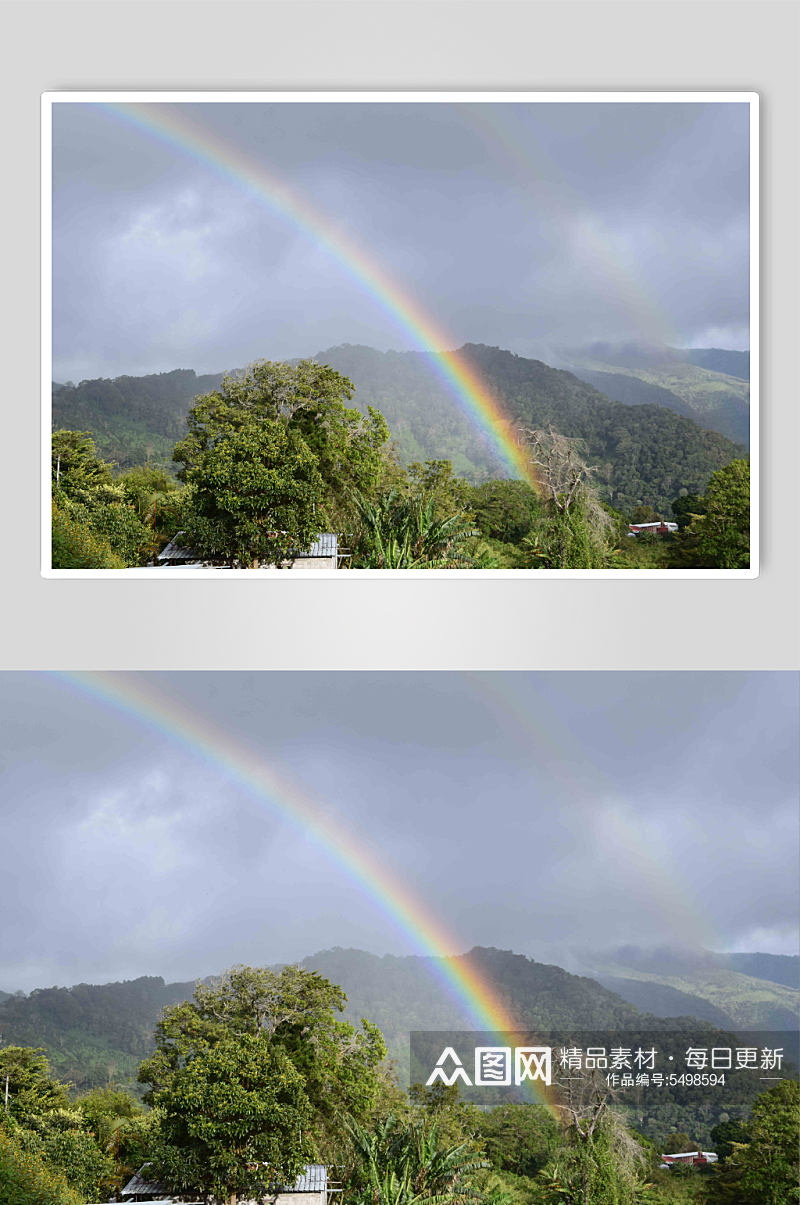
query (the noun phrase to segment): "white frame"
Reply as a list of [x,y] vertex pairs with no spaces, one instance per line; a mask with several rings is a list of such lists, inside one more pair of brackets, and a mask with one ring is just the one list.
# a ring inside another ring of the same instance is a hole
[[710,569],[682,570],[646,569],[641,570],[577,569],[330,570],[301,575],[305,582],[322,578],[352,580],[354,576],[386,578],[557,579],[575,578],[752,579],[759,576],[759,94],[753,91],[506,92],[345,91],[297,92],[236,92],[79,91],[42,93],[41,121],[41,250],[42,560],[41,576],[48,578],[161,578],[169,581],[193,579],[232,581],[266,578],[271,582],[296,579],[298,575],[262,570],[224,572],[207,569],[184,569],[177,575],[168,568],[90,569],[53,569],[51,562],[51,456],[49,438],[52,425],[52,108],[54,104],[86,103],[357,103],[361,104],[436,103],[747,103],[750,108],[750,180],[751,490],[750,568],[732,570]]

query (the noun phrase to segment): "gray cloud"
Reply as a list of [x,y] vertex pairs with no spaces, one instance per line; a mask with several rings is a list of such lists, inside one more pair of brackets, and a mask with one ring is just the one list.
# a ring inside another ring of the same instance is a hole
[[[687,345],[748,346],[748,111],[745,105],[701,104],[388,105],[289,103],[191,105],[196,123],[325,211],[460,343],[483,342],[550,359],[549,345],[641,336]],[[228,174],[93,105],[59,105],[54,109],[54,379],[162,371],[183,365],[214,372],[261,358],[310,355],[335,342],[358,342],[402,350],[414,346],[408,332],[310,233]]]
[[[173,710],[188,708],[281,771],[411,891],[454,935],[455,946],[495,945],[563,964],[585,946],[676,941],[718,949],[761,949],[789,954],[797,951],[797,675],[792,673],[492,674],[144,674]],[[235,963],[292,960],[335,944],[381,952],[414,952],[413,943],[354,876],[284,808],[277,807],[213,758],[75,689],[62,679],[32,674],[0,676],[3,714],[4,951],[0,979],[4,990],[150,974],[185,979]]]

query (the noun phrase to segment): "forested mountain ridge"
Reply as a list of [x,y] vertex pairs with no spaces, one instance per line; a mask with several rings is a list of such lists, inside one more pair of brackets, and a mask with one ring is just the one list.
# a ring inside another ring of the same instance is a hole
[[[139,1062],[153,1050],[153,1029],[164,1006],[191,998],[195,982],[166,983],[158,976],[117,983],[36,989],[26,997],[13,996],[0,1003],[0,1028],[3,1044],[44,1047],[58,1076],[84,1087],[135,1077]],[[407,1074],[410,1031],[475,1029],[474,1017],[448,994],[431,959],[412,956],[380,956],[353,949],[334,948],[309,957],[299,963],[341,986],[349,998],[345,1018],[357,1024],[363,1016],[378,1025],[402,1074]],[[614,1030],[643,1024],[640,1010],[594,980],[507,951],[478,947],[455,960],[473,965],[489,979],[510,1012],[533,1029]],[[648,1028],[688,1028],[687,1014],[667,1021],[647,1017]]]
[[167,1005],[191,998],[195,982],[165,984],[163,978],[146,976],[135,980],[99,985],[79,984],[70,988],[58,987],[35,989],[27,996],[7,996],[0,1004],[0,1033],[3,1045],[43,1047],[57,1076],[83,1087],[101,1085],[113,1080],[134,1079],[139,1063],[153,1048],[153,1030],[161,1010]]
[[[594,484],[603,500],[624,511],[644,503],[669,514],[669,503],[683,487],[690,493],[703,491],[711,473],[745,454],[745,449],[713,431],[704,430],[693,420],[656,405],[627,406],[613,401],[569,372],[495,348],[467,343],[455,354],[496,392],[514,421],[523,427],[545,428],[552,424],[563,435],[584,439],[590,462],[598,466]],[[503,470],[427,363],[432,357],[422,352],[380,352],[360,346],[345,345],[323,351],[315,358],[349,377],[356,386],[355,405],[365,410],[369,404],[382,411],[404,461],[442,457],[452,460],[456,472],[472,478],[503,475]]]
[[[595,483],[602,498],[625,512],[644,504],[668,515],[670,501],[682,490],[702,494],[712,473],[743,454],[744,449],[715,432],[702,429],[692,419],[659,405],[628,405],[613,401],[569,372],[483,345],[466,345],[456,354],[477,370],[521,427],[552,427],[564,434],[586,440],[590,462],[598,466]],[[456,473],[476,483],[506,473],[489,442],[483,438],[432,369],[428,354],[412,352],[380,352],[368,347],[345,345],[321,352],[315,358],[349,377],[357,390],[352,404],[365,413],[369,404],[383,413],[402,462],[451,459]],[[53,427],[92,431],[101,455],[125,467],[150,461],[168,465],[174,442],[185,433],[185,417],[195,395],[218,387],[222,374],[197,377],[190,369],[170,373],[84,382],[74,388],[63,386],[53,394]]]
[[186,433],[186,417],[195,396],[216,389],[222,381],[222,373],[197,377],[193,369],[178,369],[165,373],[81,381],[77,386],[53,385],[52,406],[53,429],[86,430],[91,431],[100,456],[124,469],[149,461],[174,467],[171,460],[173,445]]

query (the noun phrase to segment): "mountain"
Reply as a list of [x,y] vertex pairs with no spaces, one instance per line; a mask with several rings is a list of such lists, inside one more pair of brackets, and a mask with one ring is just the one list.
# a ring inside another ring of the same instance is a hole
[[135,1078],[139,1063],[153,1048],[152,1033],[162,1007],[193,997],[195,982],[165,984],[161,977],[144,977],[131,981],[101,985],[79,984],[70,988],[56,987],[33,990],[27,997],[11,996],[0,1002],[0,1032],[3,1044],[41,1047],[45,1049],[56,1076],[83,1088]]
[[137,377],[129,376],[81,381],[77,386],[53,385],[52,404],[53,429],[86,430],[91,431],[101,457],[117,464],[122,470],[149,461],[174,469],[171,457],[174,444],[185,434],[187,414],[196,396],[217,388],[222,380],[222,373],[197,377],[193,369],[177,369],[171,372]]
[[[162,1008],[192,997],[195,981],[166,984],[159,976],[117,983],[36,989],[26,997],[9,997],[0,1004],[0,1030],[4,1044],[44,1046],[58,1075],[81,1086],[133,1077],[139,1062],[152,1050],[152,1032]],[[341,986],[349,998],[345,1016],[356,1025],[365,1016],[381,1028],[391,1055],[404,1072],[408,1064],[408,1036],[410,1031],[475,1029],[474,1017],[443,986],[447,979],[441,960],[410,956],[377,956],[360,950],[335,948],[306,958],[299,964]],[[490,981],[510,1012],[531,1029],[619,1030],[643,1025],[641,1010],[598,982],[508,951],[478,947],[452,961],[463,969],[476,968]],[[683,1007],[667,1028],[688,1028],[690,1013]],[[649,1016],[648,1026],[663,1024]]]
[[575,375],[608,393],[609,398],[631,405],[657,402],[684,416],[688,415],[703,427],[716,431],[732,440],[750,446],[750,418],[749,353],[727,351],[720,349],[677,349],[634,344],[617,347],[601,342],[579,348],[556,348],[556,352]]
[[[585,439],[590,463],[598,465],[596,484],[603,499],[626,511],[645,503],[668,515],[670,502],[681,489],[702,493],[712,472],[746,453],[744,448],[662,404],[627,405],[611,400],[574,374],[485,345],[466,345],[455,354],[458,361],[478,372],[523,427],[554,427],[566,435]],[[353,404],[365,413],[368,404],[378,408],[386,418],[401,460],[451,459],[456,473],[476,482],[507,473],[490,442],[460,408],[440,378],[435,356],[413,352],[380,352],[364,346],[344,345],[321,352],[315,358],[348,376],[357,389]],[[101,454],[124,468],[148,459],[168,464],[172,446],[185,429],[184,419],[195,395],[217,387],[222,374],[197,377],[192,370],[176,370],[172,373],[82,382],[76,387],[63,386],[53,394],[53,426],[92,431]]]
[[750,351],[744,352],[720,349],[697,349],[676,349],[679,358],[688,363],[746,381],[750,382]]
[[[460,972],[479,971],[492,983],[495,994],[523,1027],[555,1045],[601,1046],[655,1044],[662,1058],[682,1066],[687,1045],[726,1047],[758,1044],[757,1036],[740,1038],[714,1016],[698,1020],[685,1012],[686,997],[662,992],[661,1002],[673,1002],[682,1012],[672,1015],[645,1013],[599,982],[507,951],[479,947],[451,960],[374,955],[359,950],[335,948],[308,957],[300,964],[342,986],[349,997],[345,1016],[357,1024],[363,1016],[380,1026],[402,1083],[409,1079],[409,1033],[439,1031],[432,1040],[438,1054],[441,1031],[453,1035],[476,1027],[460,992],[451,996],[445,960]],[[71,1079],[81,1088],[128,1080],[134,1086],[139,1061],[153,1049],[152,1033],[162,1007],[192,997],[194,982],[166,984],[162,978],[145,977],[120,983],[34,990],[27,998],[13,997],[0,1003],[0,1029],[4,1043],[44,1047],[58,1077]],[[659,1142],[676,1128],[707,1144],[721,1110],[744,1116],[762,1084],[750,1072],[733,1073],[722,1097],[712,1088],[665,1086],[649,1093],[623,1092],[619,1102],[642,1131]],[[481,1101],[492,1104],[495,1098],[486,1094]],[[789,1034],[783,1044],[789,1054]]]
[[627,945],[616,950],[582,956],[589,973],[628,1002],[662,1017],[674,1014],[676,1007],[720,1025],[737,1029],[797,1031],[800,996],[798,985],[799,958],[755,953],[725,954],[670,946],[650,951]]
[[[745,453],[745,448],[660,404],[628,405],[612,401],[572,373],[495,348],[469,343],[453,354],[457,363],[477,371],[521,427],[545,428],[551,424],[564,435],[585,440],[590,463],[598,465],[595,483],[603,499],[625,511],[643,503],[669,514],[669,503],[682,488],[703,493],[711,472]],[[483,440],[440,382],[434,356],[423,353],[380,352],[363,346],[343,345],[320,352],[316,358],[348,376],[356,386],[355,404],[364,411],[369,404],[383,412],[404,461],[443,458],[452,459],[456,472],[474,479],[503,473],[487,442]]]

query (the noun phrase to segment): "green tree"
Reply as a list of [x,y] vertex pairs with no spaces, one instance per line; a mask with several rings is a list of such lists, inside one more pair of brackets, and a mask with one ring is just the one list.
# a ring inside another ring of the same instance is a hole
[[750,564],[750,468],[747,460],[737,460],[711,475],[706,496],[707,513],[694,521],[690,529],[699,535],[697,550],[703,566],[724,569],[747,568]]
[[640,505],[634,508],[631,517],[631,522],[635,524],[641,523],[658,522],[661,520],[661,515],[650,506],[646,505]]
[[324,486],[316,457],[298,434],[280,422],[263,420],[246,424],[224,434],[197,455],[184,475],[189,488],[186,504],[182,542],[204,555],[249,565],[278,563],[296,552],[307,550],[319,533]]
[[732,1154],[736,1144],[741,1145],[747,1144],[750,1140],[750,1131],[746,1123],[736,1118],[722,1121],[712,1128],[710,1132],[713,1143],[713,1148],[722,1163]]
[[51,1075],[48,1059],[41,1048],[8,1046],[0,1048],[0,1087],[4,1096],[8,1079],[8,1115],[24,1125],[29,1117],[69,1107],[68,1085],[62,1084]]
[[476,519],[476,524],[485,538],[499,540],[505,543],[517,544],[530,533],[541,507],[536,493],[528,483],[520,480],[490,480],[473,489],[469,498],[469,506]]
[[153,1159],[154,1173],[176,1191],[198,1190],[234,1200],[238,1192],[262,1198],[274,1183],[292,1184],[308,1156],[300,1134],[311,1118],[311,1108],[304,1091],[303,1079],[283,1049],[249,1033],[228,1034],[191,1058],[174,1074],[169,1085],[155,1095],[160,1118]]
[[749,1124],[750,1140],[736,1160],[742,1170],[740,1185],[745,1202],[761,1205],[789,1205],[800,1200],[800,1168],[798,1164],[798,1144],[800,1140],[800,1091],[797,1080],[785,1079],[758,1097],[753,1107]]
[[99,458],[91,432],[81,431],[58,430],[52,434],[52,481],[54,493],[79,502],[85,502],[99,497],[105,500],[116,496],[112,474],[112,466]]
[[356,492],[351,495],[360,528],[352,561],[352,568],[396,569],[425,568],[452,568],[469,567],[472,563],[464,545],[477,534],[464,511],[454,513],[443,519],[436,519],[436,499],[432,496],[416,495],[408,497],[395,488],[374,500]]
[[304,1089],[313,1109],[312,1127],[317,1141],[324,1141],[340,1130],[344,1114],[365,1117],[370,1112],[380,1087],[379,1069],[387,1050],[378,1029],[363,1019],[361,1031],[335,1017],[345,1007],[347,998],[340,988],[315,973],[296,966],[285,966],[279,974],[268,968],[236,967],[211,985],[198,983],[193,1000],[166,1008],[155,1032],[156,1052],[142,1063],[138,1079],[152,1087],[147,1099],[155,1103],[183,1067],[227,1037],[248,1036],[283,1050],[303,1079]]
[[546,1165],[560,1143],[561,1133],[558,1123],[548,1110],[542,1106],[529,1103],[508,1103],[481,1114],[477,1130],[484,1141],[486,1152],[495,1168],[522,1176],[533,1177]]
[[58,505],[55,500],[52,505],[52,545],[51,562],[54,569],[124,568],[126,564],[124,557],[114,550],[109,540],[94,530],[83,507],[76,513],[65,505]]
[[201,466],[207,453],[222,439],[255,424],[278,424],[295,435],[313,455],[324,485],[324,508],[329,520],[346,506],[349,493],[353,488],[370,495],[384,472],[388,429],[379,411],[369,408],[366,416],[344,404],[354,396],[353,383],[331,368],[304,359],[295,365],[257,360],[242,375],[225,375],[219,389],[198,397],[188,416],[188,433],[175,447],[173,459],[183,465],[178,477],[188,481],[191,469]]
[[684,531],[691,523],[693,517],[705,514],[707,509],[706,500],[697,493],[691,493],[684,489],[671,503],[671,508],[680,531]]
[[41,1155],[51,1166],[60,1170],[70,1186],[82,1195],[84,1200],[96,1200],[103,1196],[114,1181],[114,1160],[95,1134],[86,1129],[83,1116],[79,1110],[58,1108],[26,1118],[24,1127],[17,1130],[17,1138],[22,1149]]
[[692,1140],[688,1134],[683,1132],[668,1134],[664,1144],[662,1153],[669,1154],[683,1153],[697,1149],[697,1144],[693,1144]]
[[48,1163],[41,1153],[25,1149],[19,1142],[16,1131],[10,1132],[7,1127],[0,1125],[0,1200],[5,1205],[83,1205],[84,1198],[69,1186],[63,1174]]

